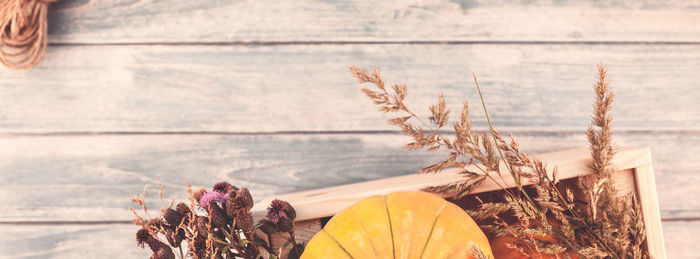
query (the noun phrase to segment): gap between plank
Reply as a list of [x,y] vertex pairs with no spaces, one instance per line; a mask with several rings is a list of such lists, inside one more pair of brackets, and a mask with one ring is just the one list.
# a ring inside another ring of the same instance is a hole
[[396,44],[419,45],[468,45],[473,44],[496,45],[545,45],[549,44],[572,45],[700,45],[700,41],[530,41],[508,40],[455,40],[442,41],[438,40],[404,40],[402,41],[222,41],[200,42],[49,42],[48,45],[53,46],[128,46],[151,45],[180,46],[265,46],[288,45],[391,45]]
[[[299,131],[278,131],[256,132],[216,131],[84,131],[30,132],[0,132],[0,137],[33,137],[56,136],[93,136],[116,135],[224,135],[241,136],[264,135],[332,135],[355,134],[377,135],[390,134],[404,134],[403,132],[395,130],[348,130],[326,131],[309,131],[301,130]],[[615,130],[615,134],[654,134],[683,135],[700,134],[700,129],[673,129],[643,130],[631,129],[629,130]],[[585,130],[510,130],[506,129],[499,132],[532,135],[548,135],[557,134],[564,135],[585,134]],[[439,131],[443,134],[450,135],[455,135],[454,131]],[[481,129],[476,132],[488,132],[488,129]]]

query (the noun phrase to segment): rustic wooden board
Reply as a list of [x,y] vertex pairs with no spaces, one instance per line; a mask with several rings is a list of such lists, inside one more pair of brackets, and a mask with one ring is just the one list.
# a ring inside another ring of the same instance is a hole
[[[132,225],[124,224],[107,225],[101,224],[98,225],[0,225],[0,249],[3,253],[4,258],[69,258],[146,258],[151,255],[148,249],[137,248],[134,236],[138,228]],[[666,249],[668,258],[689,259],[698,258],[695,249],[697,240],[696,236],[700,229],[700,221],[692,221],[690,222],[663,222],[663,229]]]
[[[409,102],[423,114],[439,88],[453,105],[468,97],[474,107],[472,114],[480,115],[470,72],[477,72],[497,126],[523,132],[522,147],[535,153],[585,146],[584,130],[589,118],[595,63],[609,64],[612,84],[618,96],[615,106],[615,127],[623,132],[615,138],[620,145],[651,146],[669,258],[694,258],[700,222],[700,214],[700,203],[688,197],[700,197],[696,184],[700,135],[700,105],[698,93],[700,64],[700,2],[675,0],[665,2],[620,0],[605,4],[592,1],[480,1],[462,0],[384,1],[317,0],[287,1],[62,0],[52,5],[49,17],[50,45],[46,59],[36,68],[26,71],[0,70],[0,222],[25,221],[54,222],[43,225],[0,224],[0,258],[145,258],[151,253],[135,246],[133,226],[121,224],[105,225],[94,222],[129,220],[128,198],[150,183],[149,196],[154,209],[157,175],[162,175],[168,198],[184,198],[183,178],[198,186],[208,186],[223,178],[251,187],[257,197],[410,173],[436,159],[440,155],[400,150],[403,136],[379,133],[392,129],[362,95],[347,71],[347,65],[380,66],[389,81],[409,83]],[[484,128],[484,119],[476,115],[475,126]],[[296,133],[266,135],[267,131]],[[64,225],[68,221],[88,224]]]
[[69,46],[53,47],[46,59],[37,67],[27,71],[0,70],[0,133],[99,132],[172,132],[195,131],[223,132],[328,131],[369,131],[394,129],[384,123],[385,118],[359,91],[359,87],[346,68],[352,64],[369,67],[376,65],[382,68],[388,82],[409,84],[408,102],[419,114],[428,114],[427,106],[436,100],[438,91],[444,92],[453,108],[458,109],[463,97],[471,101],[476,126],[483,127],[484,121],[470,72],[476,72],[484,89],[490,112],[498,127],[519,130],[566,131],[586,129],[593,98],[591,85],[595,78],[595,63],[602,62],[609,65],[611,83],[618,97],[614,107],[616,128],[627,130],[700,130],[700,91],[689,91],[700,86],[700,45],[530,45],[512,44],[438,45],[393,44],[387,45],[217,46]]
[[143,249],[138,247],[135,238],[135,234],[138,229],[135,225],[124,224],[70,225],[0,225],[0,251],[2,251],[2,258],[14,259],[21,258],[128,258],[148,258],[152,253],[149,248]]
[[697,1],[644,1],[620,0],[603,3],[592,1],[483,1],[461,0],[399,1],[316,0],[290,1],[187,1],[64,0],[52,6],[49,22],[50,41],[57,43],[225,42],[306,42],[353,41],[530,41],[584,42],[593,41],[626,42],[698,42],[700,31],[696,26],[700,21]]
[[664,244],[665,245],[667,258],[680,259],[688,259],[697,258],[698,255],[696,246],[698,239],[697,234],[700,229],[700,221],[683,221],[679,222],[663,222]]
[[[194,186],[211,187],[215,182],[225,179],[237,185],[248,186],[258,201],[267,195],[312,189],[411,173],[439,159],[440,153],[403,151],[400,147],[409,140],[402,135],[388,134],[292,134],[288,135],[188,135],[112,135],[33,137],[0,137],[0,172],[0,202],[5,209],[0,212],[0,222],[30,221],[125,221],[130,219],[128,199],[143,190],[145,185],[151,185],[148,194],[150,209],[157,209],[162,205],[157,196],[158,175],[162,176],[162,182],[166,188],[166,203],[173,198],[183,200],[186,196],[183,180],[189,180]],[[661,210],[663,219],[684,219],[700,217],[700,204],[686,197],[700,197],[700,190],[687,183],[698,180],[695,171],[700,165],[694,157],[700,150],[700,136],[695,135],[652,133],[628,133],[615,136],[619,145],[632,146],[650,146],[652,150]],[[585,146],[586,142],[584,134],[518,134],[523,149],[533,154]]]

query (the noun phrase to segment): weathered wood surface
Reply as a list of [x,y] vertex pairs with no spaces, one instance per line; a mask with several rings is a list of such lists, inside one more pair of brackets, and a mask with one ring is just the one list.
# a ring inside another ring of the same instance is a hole
[[[595,64],[601,62],[609,66],[612,85],[618,96],[614,111],[617,143],[622,146],[651,147],[669,258],[694,258],[700,222],[698,176],[700,145],[700,76],[700,10],[698,1],[643,1],[619,0],[607,3],[591,1],[481,1],[459,0],[399,1],[302,0],[290,1],[62,0],[52,5],[49,17],[50,47],[45,60],[36,68],[22,72],[0,68],[0,218],[0,257],[16,258],[146,258],[150,253],[135,246],[133,226],[123,224],[107,225],[98,222],[129,220],[128,199],[149,184],[150,207],[157,208],[155,190],[161,174],[168,198],[184,198],[183,179],[204,187],[224,178],[251,187],[257,199],[270,194],[311,189],[413,172],[438,158],[439,154],[399,150],[407,138],[386,132],[385,118],[360,93],[346,66],[381,67],[389,83],[409,83],[409,102],[424,115],[438,90],[446,93],[450,104],[460,103],[462,96],[471,100],[476,127],[485,127],[469,72],[477,72],[497,128],[519,131],[523,149],[536,153],[586,146],[582,131],[588,124]],[[9,223],[43,220],[42,225]]]
[[[131,225],[119,224],[109,225],[99,224],[97,225],[0,225],[0,249],[3,253],[3,258],[89,258],[148,258],[151,250],[138,248],[135,239],[135,232],[139,229]],[[700,221],[693,221],[689,222],[663,222],[663,230],[665,243],[668,258],[679,259],[697,259],[697,252],[693,250],[697,245],[696,235],[700,230]]]
[[352,64],[371,68],[376,65],[382,68],[387,82],[409,84],[408,102],[419,114],[428,114],[427,106],[436,101],[438,91],[444,92],[453,109],[458,109],[463,98],[470,100],[476,126],[484,127],[484,121],[470,72],[476,72],[484,89],[488,107],[497,127],[517,130],[578,131],[587,128],[593,95],[590,85],[595,79],[595,63],[602,62],[609,66],[611,83],[619,97],[615,104],[615,127],[619,130],[700,130],[700,91],[693,91],[700,83],[700,45],[487,45],[417,45],[391,44],[384,45],[218,46],[55,46],[39,66],[27,71],[0,70],[0,132],[9,133],[83,132],[172,132],[195,131],[228,132],[327,131],[370,131],[394,129],[383,122],[386,118],[360,92],[347,67]]
[[611,42],[698,42],[700,31],[697,26],[700,22],[700,12],[697,1],[643,1],[619,0],[602,3],[595,1],[486,1],[464,0],[398,1],[316,0],[290,1],[281,0],[267,1],[184,1],[174,0],[162,1],[148,0],[138,1],[116,0],[63,0],[53,6],[49,17],[50,41],[57,43],[131,43],[158,42],[309,42],[348,41],[540,41],[574,42],[606,41]]
[[135,234],[138,228],[132,225],[118,224],[74,225],[0,225],[0,250],[3,258],[9,259],[26,258],[121,258],[148,258],[152,253],[149,248],[143,249],[138,247],[135,238]]
[[[0,138],[0,171],[4,173],[0,179],[0,203],[6,209],[0,210],[0,222],[29,221],[125,221],[130,219],[129,198],[142,191],[145,185],[152,185],[148,191],[149,206],[157,211],[161,203],[157,197],[158,175],[166,188],[166,203],[173,198],[185,200],[186,196],[184,179],[195,185],[209,188],[217,181],[228,180],[237,185],[248,186],[258,200],[275,193],[285,193],[337,185],[411,173],[439,159],[442,154],[402,150],[402,145],[410,140],[399,134],[319,134],[292,135],[126,135],[7,137]],[[671,133],[628,133],[615,136],[620,146],[651,146],[663,219],[700,218],[698,201],[686,197],[700,197],[700,190],[688,182],[697,180],[696,171],[700,163],[695,157],[700,151],[700,136]],[[586,146],[585,134],[518,134],[522,148],[532,154]]]

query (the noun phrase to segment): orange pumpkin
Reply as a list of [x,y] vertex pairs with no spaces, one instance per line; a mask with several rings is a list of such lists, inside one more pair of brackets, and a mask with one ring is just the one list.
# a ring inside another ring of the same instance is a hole
[[488,258],[492,258],[491,249],[487,238],[468,214],[456,205],[447,201],[436,195],[424,192],[397,192],[382,196],[373,196],[362,200],[336,214],[308,243],[301,257],[302,259],[325,258],[474,258],[473,253],[477,248]]
[[[579,259],[578,254],[571,252],[563,252],[555,255],[541,254],[536,251],[529,249],[525,249],[522,252],[514,248],[507,247],[510,245],[518,244],[518,240],[516,238],[509,236],[495,238],[491,243],[491,246],[495,259],[568,259],[566,258],[575,259]],[[545,241],[554,241],[553,237],[547,236],[538,239]]]

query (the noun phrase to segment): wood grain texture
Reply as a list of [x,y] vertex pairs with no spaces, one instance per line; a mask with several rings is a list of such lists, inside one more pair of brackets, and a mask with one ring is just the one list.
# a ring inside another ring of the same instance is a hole
[[700,45],[524,45],[516,44],[494,45],[415,45],[393,44],[385,45],[220,46],[55,46],[38,67],[27,71],[0,70],[0,132],[13,133],[78,132],[173,132],[196,131],[227,132],[326,131],[369,131],[395,129],[384,123],[388,116],[381,114],[359,91],[359,86],[348,71],[350,64],[371,68],[376,65],[383,69],[387,83],[408,83],[408,104],[421,115],[428,115],[427,106],[437,100],[437,92],[444,92],[451,107],[458,110],[463,97],[471,101],[475,126],[482,128],[485,124],[470,71],[476,72],[483,87],[490,113],[498,129],[556,131],[584,130],[588,125],[593,97],[591,85],[595,78],[596,62],[608,64],[611,84],[617,96],[614,108],[614,126],[619,130],[700,130],[700,91],[691,91],[700,86]]
[[698,257],[696,246],[698,241],[697,234],[700,229],[700,221],[693,221],[689,222],[663,222],[662,226],[664,234],[664,246],[665,244],[667,258],[690,259]]
[[112,225],[106,224],[98,225],[0,225],[0,250],[3,258],[11,259],[48,258],[147,258],[153,253],[148,248],[144,249],[138,247],[135,238],[138,227],[132,225],[120,224]]
[[[296,221],[294,224],[294,230],[295,242],[305,244],[317,233],[322,230],[323,226],[322,225],[321,219],[310,219],[312,220],[300,221]],[[287,258],[289,253],[295,248],[289,245],[284,246],[290,241],[290,233],[281,233],[279,232],[271,234],[269,241],[273,244],[269,247],[274,251],[280,251],[278,254],[280,258]],[[267,236],[262,231],[256,230],[260,235],[262,237]],[[267,253],[264,249],[262,253]]]
[[[184,180],[188,180],[191,184],[208,188],[219,180],[228,180],[235,184],[249,187],[258,201],[266,196],[382,178],[411,173],[438,160],[442,154],[436,153],[403,151],[401,146],[410,140],[401,135],[387,134],[356,134],[300,135],[279,135],[220,136],[212,135],[108,135],[86,136],[20,137],[0,137],[0,179],[0,202],[5,209],[0,212],[0,222],[27,221],[123,221],[131,219],[129,198],[142,191],[145,185],[152,185],[147,191],[150,209],[156,210],[162,205],[157,196],[157,177],[161,175],[165,190],[166,203],[173,199],[186,199]],[[700,197],[700,190],[690,183],[697,180],[695,172],[700,165],[694,157],[700,150],[700,136],[677,134],[651,134],[630,133],[616,135],[616,142],[622,146],[648,146],[652,148],[662,219],[682,219],[700,216],[697,209],[700,205],[686,197]],[[533,154],[586,146],[585,134],[518,134],[521,148]]]
[[204,3],[196,1],[116,0],[64,0],[52,6],[49,16],[50,41],[56,43],[225,42],[392,41],[553,41],[576,42],[602,41],[617,42],[643,41],[658,42],[698,42],[700,31],[696,26],[700,21],[698,1],[643,1],[619,0],[602,3],[595,1],[507,1],[453,0],[401,1],[316,0],[290,1],[279,0],[267,1],[208,1]]
[[[27,225],[4,225],[0,227],[0,251],[3,251],[3,258],[19,259],[42,258],[147,258],[151,252],[137,247],[134,237],[138,227],[130,225],[118,224],[112,225],[78,226],[74,225],[41,225],[37,226]],[[700,220],[691,222],[663,222],[663,229],[668,258],[679,259],[694,259],[698,257],[695,249],[697,240],[696,236],[700,229]]]

